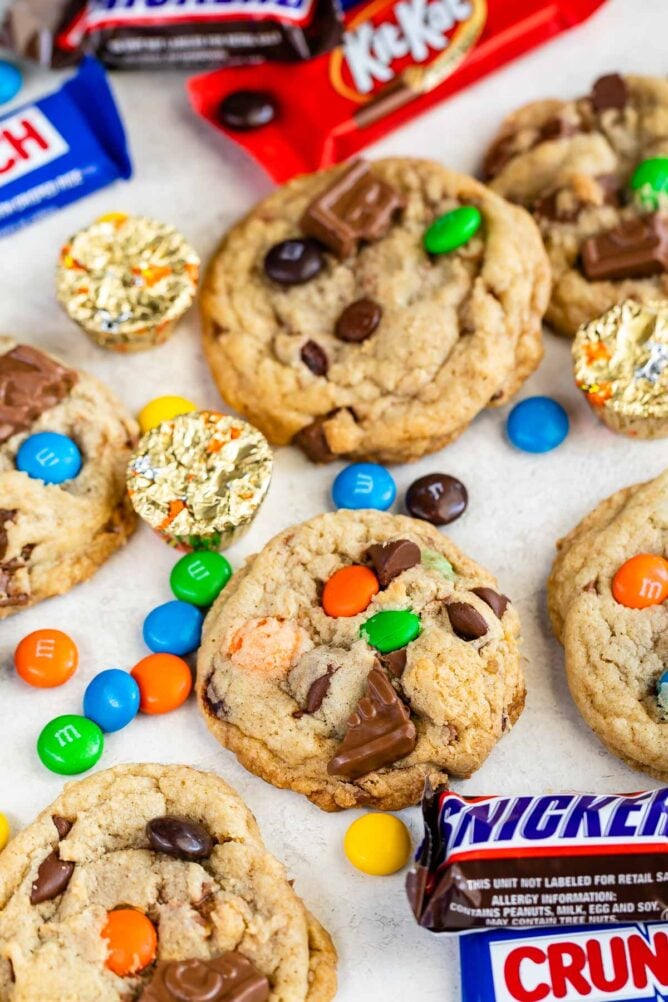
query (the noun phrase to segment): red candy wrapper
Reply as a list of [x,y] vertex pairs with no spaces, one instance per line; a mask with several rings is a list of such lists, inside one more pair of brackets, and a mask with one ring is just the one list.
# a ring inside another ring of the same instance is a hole
[[[190,98],[197,112],[240,144],[277,182],[342,161],[445,98],[466,87],[518,56],[584,20],[606,0],[380,0],[368,0],[346,12],[343,42],[326,55],[286,69],[272,65],[211,72],[189,81]],[[239,132],[224,126],[218,110],[224,97],[239,91],[263,91],[274,98],[278,109],[273,121],[255,130]]]

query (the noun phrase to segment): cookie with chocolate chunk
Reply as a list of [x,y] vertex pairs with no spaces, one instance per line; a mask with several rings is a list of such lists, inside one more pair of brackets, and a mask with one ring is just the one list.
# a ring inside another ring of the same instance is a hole
[[[254,818],[236,792],[217,776],[183,766],[141,765],[118,766],[66,786],[61,796],[9,844],[0,857],[0,1002],[15,1000],[85,1002],[184,1002],[188,1000],[264,1002],[330,1002],[336,991],[336,952],[329,936],[296,895],[282,865],[266,851]],[[131,938],[116,949],[109,917],[130,909],[132,922],[147,934],[141,944]]]
[[[396,462],[415,459],[454,440],[486,406],[505,404],[534,369],[542,356],[541,323],[549,292],[548,266],[536,227],[525,212],[499,198],[478,182],[427,160],[397,158],[368,163],[358,161],[293,180],[260,203],[225,236],[208,269],[201,296],[205,352],[222,396],[277,444],[295,443],[315,462],[344,457]],[[433,221],[462,205],[476,208],[483,218],[478,231],[444,253],[428,253],[422,240]]]
[[611,73],[597,80],[586,97],[568,100],[538,100],[509,115],[486,154],[482,174],[496,192],[531,211],[539,226],[552,266],[553,292],[546,319],[561,333],[572,337],[580,326],[596,318],[623,299],[649,302],[668,295],[668,194],[664,179],[653,189],[650,177],[667,173],[668,141],[668,79],[622,75]]
[[[19,344],[8,338],[0,338],[0,619],[51,596],[60,594],[91,575],[111,554],[129,539],[137,520],[125,493],[125,470],[137,433],[136,423],[118,399],[96,378],[69,368],[38,348]],[[83,462],[78,476],[58,484],[47,484],[16,469],[17,452],[27,437],[46,430],[70,437],[78,446]]]
[[340,510],[311,520],[279,534],[233,578],[207,615],[198,662],[198,693],[201,710],[212,733],[250,770],[273,784],[302,792],[325,811],[363,805],[394,811],[419,801],[426,778],[444,784],[449,773],[466,777],[481,765],[500,737],[516,721],[524,705],[524,684],[518,648],[520,628],[516,611],[490,574],[462,553],[434,527],[422,521],[381,512]]

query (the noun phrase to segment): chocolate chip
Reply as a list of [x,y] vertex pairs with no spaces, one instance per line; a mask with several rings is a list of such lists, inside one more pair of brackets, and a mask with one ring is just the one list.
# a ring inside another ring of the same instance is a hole
[[624,108],[628,101],[629,93],[626,82],[620,74],[615,73],[601,76],[592,86],[591,99],[594,109],[598,112],[613,108],[618,109]]
[[483,616],[470,604],[462,602],[453,602],[448,604],[446,608],[452,629],[457,636],[465,640],[473,640],[481,638],[488,632],[488,626]]
[[267,276],[276,283],[289,286],[303,284],[311,280],[321,272],[325,265],[325,261],[320,244],[314,239],[291,239],[280,242],[269,249],[264,260],[264,269]]
[[412,541],[405,539],[395,541],[383,544],[374,544],[368,548],[366,555],[372,564],[381,587],[386,588],[394,578],[404,571],[420,563],[421,555],[419,547]]
[[73,822],[59,815],[52,815],[52,821],[57,831],[60,840],[64,839],[69,833],[73,826]]
[[18,509],[4,509],[0,508],[0,560],[6,555],[8,544],[8,533],[7,528],[8,524],[15,522]]
[[329,447],[324,428],[324,424],[328,417],[324,416],[316,419],[311,423],[300,430],[293,438],[293,443],[300,447],[309,459],[314,462],[330,462],[337,457]]
[[53,899],[62,893],[68,885],[76,865],[72,862],[60,860],[57,850],[53,851],[43,861],[39,867],[36,880],[33,882],[30,895],[30,902],[34,905]]
[[401,677],[405,669],[407,661],[407,648],[401,648],[385,654],[379,655],[380,664],[385,668],[392,677],[397,678]]
[[268,93],[263,91],[243,90],[238,90],[227,95],[220,103],[218,107],[218,116],[222,123],[232,130],[237,131],[247,131],[257,129],[271,122],[275,117],[277,109],[275,99]]
[[318,343],[312,340],[308,340],[303,346],[300,355],[302,361],[313,374],[317,376],[326,376],[328,369],[328,361],[326,353]]
[[149,842],[153,850],[173,857],[192,861],[209,858],[213,849],[213,840],[207,830],[199,823],[184,817],[168,815],[152,819],[146,826],[146,831]]
[[380,305],[370,298],[361,298],[347,305],[336,322],[335,331],[336,337],[345,342],[360,343],[367,339],[377,328],[381,320],[382,312]]
[[321,706],[329,690],[331,677],[337,669],[333,666],[329,666],[325,675],[318,678],[311,685],[308,692],[306,702],[305,713],[312,714],[316,712]]
[[488,605],[499,619],[502,618],[510,602],[508,597],[498,593],[492,589],[487,587],[472,588],[472,593],[478,597]]
[[436,525],[448,524],[461,516],[467,507],[468,493],[463,483],[454,477],[444,474],[437,473],[424,476],[413,482],[407,491],[406,506],[412,516],[423,519]]

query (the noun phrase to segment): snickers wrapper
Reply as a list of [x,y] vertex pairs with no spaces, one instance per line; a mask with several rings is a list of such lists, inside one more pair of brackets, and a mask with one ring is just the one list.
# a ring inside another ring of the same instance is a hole
[[554,794],[531,796],[466,798],[445,788],[427,789],[422,804],[425,835],[406,883],[409,900],[418,923],[433,932],[462,932],[491,927],[531,928],[662,920],[668,917],[668,788],[628,795]]
[[[189,82],[190,97],[196,112],[239,144],[278,182],[340,162],[425,110],[591,15],[606,0],[385,0],[365,0],[345,11],[343,40],[329,53],[291,68],[288,73],[271,64],[200,75]],[[226,126],[219,114],[220,103],[231,93],[238,91],[260,91],[273,97],[278,110],[273,120],[259,129],[240,132]]]
[[76,75],[55,92],[32,104],[21,106],[0,118],[0,236],[11,232],[43,215],[67,205],[121,178],[130,178],[132,170],[124,128],[102,66],[92,58],[83,62]]
[[565,930],[507,931],[497,930],[461,937],[459,942],[462,990],[462,1002],[653,1002],[664,999],[668,993],[668,926],[661,923],[643,924],[628,925],[575,927]]

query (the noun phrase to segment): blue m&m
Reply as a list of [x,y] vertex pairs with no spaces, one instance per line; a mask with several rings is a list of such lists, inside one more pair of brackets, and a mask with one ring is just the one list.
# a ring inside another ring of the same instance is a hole
[[19,92],[22,86],[22,75],[17,66],[5,60],[0,60],[0,104],[6,103],[14,98]]
[[144,643],[155,653],[166,653],[182,656],[196,650],[200,643],[203,615],[199,608],[183,601],[173,600],[157,607],[150,612],[144,621],[143,630]]
[[356,463],[346,467],[337,475],[332,486],[332,499],[337,508],[358,509],[374,509],[385,510],[391,507],[396,497],[396,485],[394,479],[386,468],[378,464],[370,463]]
[[556,448],[566,437],[569,431],[569,418],[564,408],[554,399],[544,396],[535,396],[524,400],[514,406],[507,419],[507,434],[511,443],[520,450],[532,453],[544,453]]
[[110,733],[121,729],[131,722],[139,711],[140,697],[139,686],[130,673],[119,669],[108,669],[95,676],[85,690],[83,705],[84,716],[93,721],[105,732]]
[[79,474],[82,464],[80,449],[70,437],[55,432],[45,431],[33,434],[23,441],[19,448],[16,459],[17,469],[34,479],[40,480],[48,484],[59,484],[74,478]]

